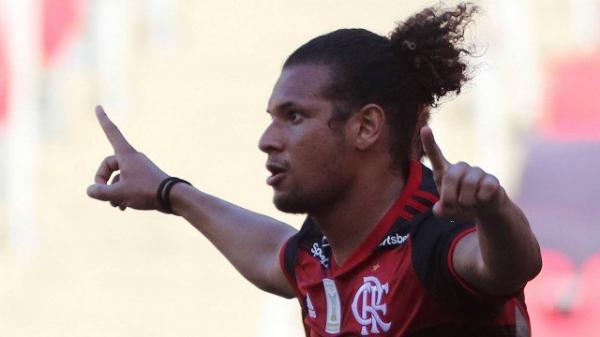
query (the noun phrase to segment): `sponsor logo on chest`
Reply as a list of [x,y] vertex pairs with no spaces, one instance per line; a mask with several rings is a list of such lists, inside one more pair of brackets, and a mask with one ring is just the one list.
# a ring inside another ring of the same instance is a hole
[[317,243],[319,242],[314,242],[312,246],[311,247],[311,253],[314,257],[318,259],[321,264],[324,268],[329,268],[329,264],[330,260],[328,256],[330,252],[330,246],[325,236],[323,236],[321,240],[321,244]]
[[410,235],[410,234],[401,235],[397,233],[386,236],[383,240],[378,246],[379,247],[387,247],[400,246],[404,244],[408,239]]
[[314,257],[318,258],[320,262],[323,267],[328,268],[329,266],[329,258],[325,255],[323,250],[319,245],[318,243],[314,243],[311,249],[311,252]]

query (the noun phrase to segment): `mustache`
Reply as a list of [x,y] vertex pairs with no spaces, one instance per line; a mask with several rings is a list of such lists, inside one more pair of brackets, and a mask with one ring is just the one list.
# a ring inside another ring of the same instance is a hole
[[291,167],[290,166],[289,162],[281,159],[271,158],[270,157],[267,161],[266,166],[270,171],[274,169],[282,171],[283,170],[287,170]]

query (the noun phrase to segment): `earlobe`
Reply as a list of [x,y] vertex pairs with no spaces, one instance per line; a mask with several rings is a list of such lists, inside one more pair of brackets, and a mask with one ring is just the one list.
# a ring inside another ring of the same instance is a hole
[[385,114],[382,108],[376,104],[367,104],[356,114],[357,120],[355,121],[356,125],[356,139],[355,143],[358,150],[366,150],[376,143],[379,138],[381,137],[385,122]]

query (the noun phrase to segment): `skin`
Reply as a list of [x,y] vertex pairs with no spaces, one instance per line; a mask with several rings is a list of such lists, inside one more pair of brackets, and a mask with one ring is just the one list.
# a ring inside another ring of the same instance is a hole
[[[183,184],[176,184],[171,191],[171,201],[173,210],[183,217],[209,239],[226,257],[244,277],[261,289],[286,298],[292,298],[294,294],[279,266],[277,253],[285,241],[296,232],[293,228],[272,218],[249,211],[204,193],[190,186]],[[123,210],[127,207],[142,210],[160,210],[155,194],[160,182],[168,176],[144,155],[136,150],[130,145],[116,126],[105,113],[102,107],[96,107],[96,116],[106,136],[114,150],[114,154],[106,158],[101,164],[95,176],[95,183],[87,188],[87,194],[92,198],[109,202],[114,206]],[[110,175],[119,170],[119,180],[109,183]]]
[[[404,172],[390,170],[392,161],[388,151],[389,133],[383,109],[375,104],[368,104],[355,112],[344,123],[332,125],[333,104],[321,94],[330,81],[329,67],[320,65],[301,65],[284,69],[273,90],[267,110],[272,119],[259,142],[259,148],[267,154],[267,167],[277,175],[267,179],[274,189],[274,203],[279,209],[289,212],[306,212],[316,220],[327,237],[337,264],[342,265],[358,247],[399,196],[404,185]],[[508,197],[496,179],[482,170],[464,163],[452,164],[445,159],[429,127],[420,130],[424,148],[432,163],[436,182],[441,197],[432,210],[436,216],[477,221],[477,232],[462,238],[453,253],[454,266],[459,275],[477,289],[493,295],[509,294],[517,290],[538,273],[541,266],[539,247],[522,212]],[[184,184],[176,184],[170,196],[173,209],[207,237],[228,259],[244,277],[263,290],[288,298],[295,296],[278,263],[278,255],[282,246],[297,230],[271,218],[243,209]],[[106,115],[100,106],[95,113],[116,154],[106,158],[99,167],[94,184],[88,188],[88,196],[110,202],[114,207],[153,210],[160,209],[154,196],[161,181],[168,176],[144,155],[133,148]],[[118,171],[118,176],[109,184],[110,175]]]
[[330,120],[333,115],[333,104],[321,94],[329,83],[329,68],[325,66],[303,65],[285,69],[276,84],[267,109],[273,120],[261,138],[259,148],[268,154],[268,162],[284,162],[286,168],[281,182],[274,187],[274,201],[277,206],[290,203],[307,207],[299,207],[294,210],[307,213],[319,223],[333,249],[335,261],[341,265],[356,249],[398,197],[404,183],[402,175],[390,170],[391,159],[387,153],[387,131],[383,110],[375,105],[367,105],[351,117],[341,126],[331,126]]
[[348,149],[345,145],[343,130],[334,133],[328,125],[333,113],[333,105],[320,94],[328,80],[328,73],[321,71],[311,71],[312,67],[295,67],[289,71],[284,71],[275,86],[266,111],[271,115],[271,122],[263,134],[259,142],[259,148],[268,155],[267,168],[274,164],[279,175],[277,183],[273,185],[274,196],[273,201],[277,208],[285,212],[308,213],[319,213],[334,204],[339,196],[345,194],[351,172],[343,168],[350,166]]
[[453,164],[448,161],[435,141],[432,130],[427,125],[421,129],[421,138],[425,152],[431,162],[437,188],[440,194],[440,200],[432,207],[435,216],[461,220],[474,220],[477,225],[477,231],[466,236],[458,242],[453,254],[453,266],[460,276],[477,289],[487,294],[502,295],[514,293],[523,287],[541,271],[542,263],[539,245],[522,210],[511,200],[497,178],[478,167],[473,167],[463,161]]

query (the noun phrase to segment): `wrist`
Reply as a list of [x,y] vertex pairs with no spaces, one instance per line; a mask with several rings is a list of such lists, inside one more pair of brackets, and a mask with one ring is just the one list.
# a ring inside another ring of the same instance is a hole
[[190,183],[182,179],[175,177],[166,177],[160,184],[157,189],[156,194],[156,198],[158,206],[158,210],[165,213],[169,214],[180,215],[174,211],[172,204],[172,192],[175,187],[183,185],[191,186]]
[[500,222],[510,217],[511,211],[515,205],[512,202],[508,197],[504,197],[501,201],[497,202],[494,206],[483,210],[478,214],[477,218],[479,223],[491,223]]
[[195,192],[198,192],[193,186],[185,184],[176,184],[172,189],[170,196],[171,206],[174,213],[182,217],[186,217],[186,212],[189,208],[188,206],[192,200]]

